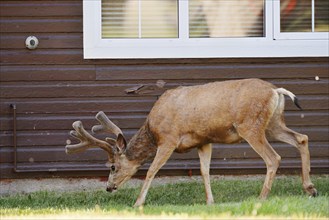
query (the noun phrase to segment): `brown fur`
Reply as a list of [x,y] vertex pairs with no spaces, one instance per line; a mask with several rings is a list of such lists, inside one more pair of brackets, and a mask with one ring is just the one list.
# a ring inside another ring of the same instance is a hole
[[150,131],[149,128],[147,120],[146,122],[132,138],[129,143],[126,150],[125,154],[128,160],[133,161],[137,161],[142,165],[147,161],[154,158],[155,154],[156,154],[157,148],[153,135]]

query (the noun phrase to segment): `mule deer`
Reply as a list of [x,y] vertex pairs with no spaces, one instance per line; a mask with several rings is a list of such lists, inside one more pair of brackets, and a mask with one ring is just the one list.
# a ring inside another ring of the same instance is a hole
[[109,120],[103,112],[99,112],[96,117],[100,124],[93,127],[92,132],[104,131],[115,134],[117,140],[108,138],[104,141],[92,136],[84,129],[80,121],[73,122],[73,127],[76,131],[71,131],[71,135],[79,139],[81,143],[66,146],[66,153],[80,152],[92,147],[100,147],[108,153],[108,164],[110,171],[107,186],[107,191],[114,191],[135,174],[140,166],[150,159],[154,158],[148,172],[135,206],[143,205],[151,182],[159,170],[174,152],[185,152],[193,148],[197,148],[200,159],[201,173],[204,181],[207,205],[214,202],[209,179],[209,171],[212,149],[211,143],[236,143],[244,139],[264,160],[267,168],[267,172],[264,184],[259,198],[265,199],[269,193],[281,158],[271,146],[267,140],[267,136],[294,146],[300,151],[302,163],[302,178],[304,191],[315,197],[317,192],[310,179],[310,159],[307,136],[293,131],[286,127],[283,116],[284,106],[284,95],[289,96],[300,109],[296,96],[286,89],[278,88],[267,82],[257,79],[246,79],[209,83],[209,84],[178,88],[166,91],[155,104],[143,125],[127,144],[121,129]]

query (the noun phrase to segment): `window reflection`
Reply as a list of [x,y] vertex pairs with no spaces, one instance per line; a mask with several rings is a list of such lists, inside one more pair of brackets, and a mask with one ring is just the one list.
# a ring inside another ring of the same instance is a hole
[[[281,32],[312,32],[312,0],[280,0],[280,9],[281,13],[280,16],[281,28]],[[325,32],[329,31],[329,0],[314,0],[314,32]]]
[[[138,31],[138,17],[139,15],[137,7],[133,8],[129,8],[127,11],[127,6],[126,1],[120,0],[102,0],[102,38],[137,38],[139,34]],[[129,11],[129,13],[126,12]]]
[[327,0],[315,0],[315,31],[318,32],[328,32],[329,30],[329,1]]
[[[178,38],[178,0],[102,0],[102,38]],[[189,38],[196,38],[247,37],[262,37],[266,35],[264,29],[265,25],[264,13],[265,0],[185,0],[189,2]],[[329,0],[314,0],[314,21],[312,21],[312,0],[280,0],[280,13],[281,32],[312,32],[312,25],[317,32],[329,31]]]
[[[171,38],[178,37],[178,5],[177,7],[178,2],[175,0],[141,0],[142,15],[141,22],[142,23],[141,27],[142,37],[145,38],[154,38],[160,37]],[[136,0],[131,1],[136,2]]]
[[311,0],[281,0],[280,3],[280,9],[281,13],[280,18],[281,28],[281,32],[311,32],[312,30],[312,4]]
[[260,37],[264,36],[264,0],[193,0],[189,0],[189,25],[190,29],[189,33],[191,38],[208,38],[231,37]]
[[178,37],[178,0],[102,0],[102,37],[105,38],[174,38]]

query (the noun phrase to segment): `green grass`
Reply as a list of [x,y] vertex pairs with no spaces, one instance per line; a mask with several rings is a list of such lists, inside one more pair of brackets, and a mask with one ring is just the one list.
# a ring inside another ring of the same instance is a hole
[[145,219],[149,216],[161,216],[165,218],[202,218],[207,219],[216,218],[260,217],[281,218],[329,218],[329,176],[313,176],[312,180],[318,190],[320,195],[315,198],[309,198],[302,190],[300,178],[295,176],[280,177],[275,180],[270,196],[266,201],[261,201],[257,199],[263,183],[263,179],[228,179],[212,181],[212,187],[215,201],[215,205],[209,206],[205,205],[205,198],[203,182],[194,182],[170,184],[152,187],[148,194],[145,206],[141,208],[132,208],[141,188],[124,188],[115,193],[110,194],[104,191],[70,192],[72,193],[39,192],[22,195],[13,195],[0,198],[0,217],[5,219],[18,218],[20,217],[24,219],[28,217],[35,218],[44,216],[51,217],[61,216],[67,218],[74,216],[89,216],[95,219],[110,216],[120,218],[126,217],[141,218]]

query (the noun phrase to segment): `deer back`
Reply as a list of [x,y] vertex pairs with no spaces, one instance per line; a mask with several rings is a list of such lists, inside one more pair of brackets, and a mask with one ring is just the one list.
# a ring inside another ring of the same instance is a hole
[[[155,104],[149,115],[148,119],[150,128],[156,139],[158,144],[164,143],[169,141],[180,146],[182,151],[186,148],[196,147],[208,143],[230,143],[242,140],[236,132],[236,126],[242,123],[246,120],[258,120],[260,111],[269,110],[268,114],[272,114],[271,110],[275,104],[271,101],[274,94],[273,85],[264,81],[256,79],[248,79],[246,80],[239,80],[210,83],[198,86],[182,87],[165,92]],[[270,116],[264,115],[265,118]]]

